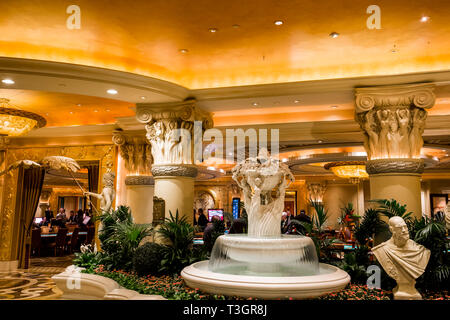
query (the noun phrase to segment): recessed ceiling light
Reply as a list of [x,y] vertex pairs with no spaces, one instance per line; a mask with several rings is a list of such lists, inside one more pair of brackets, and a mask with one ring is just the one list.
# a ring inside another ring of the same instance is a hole
[[300,100],[296,99],[298,100],[294,100],[294,104],[295,102],[296,104],[300,102]]
[[75,105],[79,106],[77,107],[81,107],[81,104],[79,103]]
[[251,105],[256,106],[260,105],[258,104],[260,103],[255,102]]
[[10,79],[4,79],[3,78],[2,83],[10,85],[8,84],[13,84],[16,82],[14,80]]
[[214,33],[215,33],[219,30],[216,28],[209,28],[209,32]]
[[110,109],[106,109],[106,112],[110,112]]
[[422,16],[420,20],[421,22],[425,22],[429,21],[430,17],[428,16]]
[[180,49],[179,51],[182,53],[187,53],[188,51],[188,49]]
[[330,107],[333,109],[337,109],[339,107],[335,105]]
[[278,26],[279,26],[283,24],[283,21],[279,20],[278,20],[273,23]]
[[98,112],[98,110],[94,110],[94,112]]
[[70,114],[73,114],[72,110],[71,112],[70,110]]
[[333,32],[328,35],[333,38],[337,38],[339,35],[339,33],[335,32]]
[[107,92],[109,94],[114,95],[118,93],[119,92],[115,89],[108,89]]
[[232,27],[236,29],[240,27],[240,25],[236,24],[232,25]]
[[324,142],[321,140],[316,141],[319,143],[320,143]]
[[148,97],[144,96],[141,96],[140,99],[142,100],[144,100]]

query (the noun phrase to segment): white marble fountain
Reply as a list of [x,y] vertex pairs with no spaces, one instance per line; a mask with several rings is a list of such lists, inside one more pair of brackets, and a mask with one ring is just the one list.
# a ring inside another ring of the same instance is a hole
[[209,261],[201,261],[184,268],[181,274],[188,286],[210,293],[232,296],[250,297],[271,299],[288,297],[297,298],[310,298],[345,288],[351,279],[348,274],[335,266],[319,263],[313,241],[308,237],[298,235],[281,235],[281,217],[284,206],[285,191],[294,178],[287,166],[276,159],[268,155],[267,150],[261,150],[258,157],[247,159],[233,168],[233,178],[243,190],[245,207],[248,215],[248,234],[221,235],[216,241]]

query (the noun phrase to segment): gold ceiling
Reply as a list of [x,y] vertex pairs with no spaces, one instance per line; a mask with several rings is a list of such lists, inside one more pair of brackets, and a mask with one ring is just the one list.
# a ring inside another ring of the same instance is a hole
[[13,104],[19,106],[22,110],[38,114],[46,119],[47,123],[47,127],[62,126],[106,124],[116,123],[116,117],[125,116],[133,116],[134,112],[131,108],[135,104],[116,100],[80,95],[50,92],[27,90],[5,89],[0,89],[0,97],[8,98],[15,103]]
[[[373,3],[369,1],[260,0],[256,1],[228,0],[150,0],[141,1],[81,0],[75,1],[81,10],[81,29],[70,30],[66,27],[67,7],[72,3],[50,0],[32,1],[26,0],[0,1],[0,56],[46,60],[87,65],[126,71],[171,81],[192,89],[201,88],[311,80],[445,70],[450,69],[450,1],[446,0],[379,0],[375,2],[381,9],[381,29],[370,30],[366,27],[367,7]],[[429,21],[421,23],[420,18],[425,15],[430,17]],[[340,33],[338,38],[329,37],[330,32]],[[274,24],[275,19],[285,23],[279,27]],[[209,32],[209,28],[217,28],[217,32]],[[179,49],[187,49],[188,53],[181,53]]]

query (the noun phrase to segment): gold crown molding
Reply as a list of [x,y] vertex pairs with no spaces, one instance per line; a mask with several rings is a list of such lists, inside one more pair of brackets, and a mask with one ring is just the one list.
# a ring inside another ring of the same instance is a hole
[[[185,99],[189,94],[189,90],[182,86],[171,82],[155,78],[132,73],[108,69],[67,63],[30,59],[0,57],[0,72],[4,73],[13,74],[22,77],[26,77],[27,81],[22,81],[33,83],[35,90],[49,90],[44,86],[49,80],[49,78],[55,79],[59,84],[62,81],[71,82],[76,81],[76,93],[102,97],[109,97],[104,90],[90,90],[82,87],[91,88],[92,84],[97,85],[99,89],[106,84],[120,86],[132,90],[137,90],[142,94],[148,93],[154,95],[155,99],[167,101]],[[56,89],[61,92],[74,93],[70,86],[62,87],[60,86]],[[46,81],[36,81],[36,77],[45,77]],[[79,86],[80,81],[90,84],[88,86]],[[22,89],[30,89],[27,86]]]

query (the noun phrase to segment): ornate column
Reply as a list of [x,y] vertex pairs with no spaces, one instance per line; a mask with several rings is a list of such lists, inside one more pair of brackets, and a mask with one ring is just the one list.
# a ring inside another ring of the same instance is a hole
[[355,119],[360,125],[365,137],[364,144],[368,158],[366,169],[370,177],[370,185],[371,199],[395,199],[401,203],[407,205],[407,210],[412,211],[416,217],[422,216],[420,176],[424,169],[424,163],[420,158],[420,154],[423,143],[422,135],[424,130],[427,114],[427,110],[433,106],[435,101],[434,84],[415,84],[408,85],[373,87],[356,89],[356,107]]
[[320,183],[321,182],[318,182],[314,183],[307,183],[307,188],[309,199],[310,200],[317,202],[321,202],[323,201],[323,197],[325,193],[327,187],[326,182]]
[[179,215],[185,215],[191,224],[193,219],[194,181],[197,174],[197,169],[193,162],[193,135],[194,121],[201,121],[203,130],[211,128],[213,124],[211,114],[200,110],[196,105],[195,99],[182,102],[157,104],[138,104],[136,114],[137,120],[145,124],[146,136],[151,146],[151,152],[153,159],[153,164],[151,170],[155,183],[154,195],[160,200],[164,200],[165,216],[168,217],[170,210],[174,215],[178,209]]
[[152,223],[153,219],[153,205],[154,183],[151,173],[151,164],[152,158],[149,144],[145,137],[128,132],[124,132],[120,130],[116,130],[113,134],[113,143],[118,146],[120,156],[124,162],[124,166],[126,170],[125,186],[126,188],[126,204],[130,207],[132,214],[135,223],[142,224]]

